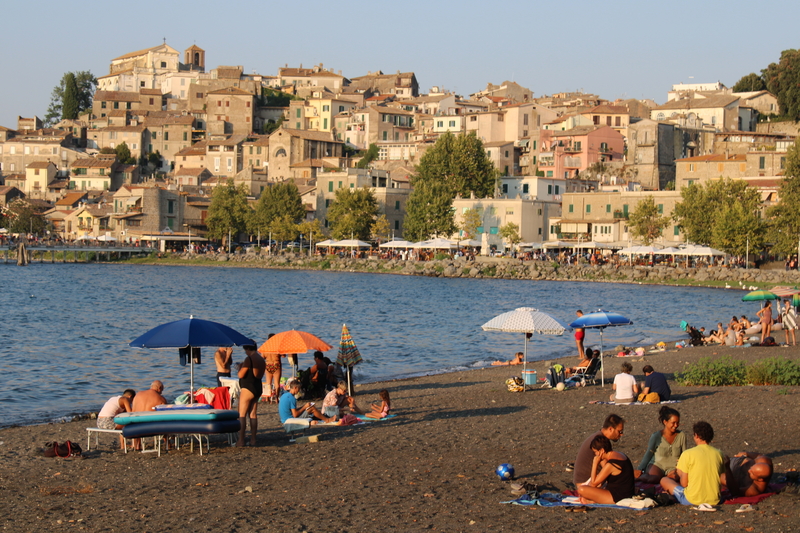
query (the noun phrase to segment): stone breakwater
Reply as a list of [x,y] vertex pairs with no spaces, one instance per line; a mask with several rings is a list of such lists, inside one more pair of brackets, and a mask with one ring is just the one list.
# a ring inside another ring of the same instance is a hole
[[580,281],[698,285],[739,289],[752,286],[795,285],[800,284],[800,274],[796,271],[730,268],[726,267],[694,268],[659,266],[634,266],[609,264],[597,266],[587,264],[563,265],[546,261],[524,261],[516,259],[479,257],[472,262],[461,258],[424,261],[403,261],[398,259],[362,258],[341,257],[334,255],[308,257],[290,253],[271,255],[248,253],[216,254],[201,255],[184,253],[170,256],[165,261],[198,264],[225,263],[238,266],[261,268],[324,270],[344,272],[362,272],[456,278],[491,279],[513,279],[563,281]]

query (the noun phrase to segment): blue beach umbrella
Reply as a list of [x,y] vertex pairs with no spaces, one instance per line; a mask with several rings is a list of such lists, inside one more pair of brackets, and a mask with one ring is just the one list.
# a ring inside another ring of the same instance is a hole
[[604,386],[603,338],[603,330],[607,327],[630,325],[634,324],[631,320],[617,313],[608,312],[601,309],[596,312],[585,314],[574,321],[569,326],[573,328],[599,328],[600,336],[601,377],[601,386]]
[[152,329],[130,342],[130,347],[147,348],[189,348],[190,370],[190,391],[193,402],[193,358],[191,352],[191,347],[223,347],[249,345],[256,345],[255,341],[243,335],[232,328],[216,322],[194,318],[190,315],[190,318],[163,324]]

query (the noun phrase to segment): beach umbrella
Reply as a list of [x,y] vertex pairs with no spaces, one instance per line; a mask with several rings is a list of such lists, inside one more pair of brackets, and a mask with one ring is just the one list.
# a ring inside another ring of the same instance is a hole
[[304,331],[292,330],[288,330],[274,335],[261,345],[258,349],[259,353],[288,354],[305,353],[309,351],[325,351],[329,350],[333,347],[313,334]]
[[421,248],[440,249],[445,249],[449,250],[458,247],[447,239],[441,238],[436,238],[429,240],[421,242],[423,243],[418,243]]
[[343,324],[342,328],[340,344],[336,363],[346,368],[348,380],[348,393],[352,396],[352,386],[351,381],[352,367],[361,362],[362,362],[362,357],[346,325],[347,324]]
[[748,302],[749,301],[761,301],[774,300],[779,299],[779,296],[774,293],[770,291],[764,290],[756,290],[749,293],[742,297],[742,301]]
[[800,307],[800,294],[794,294],[792,297],[792,306],[796,307]]
[[355,239],[347,239],[341,241],[335,242],[335,246],[339,247],[358,248],[369,247],[373,246],[370,243]]
[[336,246],[338,245],[337,241],[329,239],[327,239],[316,243],[316,245],[314,246],[321,247],[331,247]]
[[585,328],[583,329],[594,328],[599,329],[600,335],[601,380],[601,386],[604,386],[603,338],[603,332],[606,327],[611,327],[629,325],[634,324],[631,320],[619,314],[605,311],[601,309],[596,312],[583,315],[568,325],[573,328]]
[[495,331],[525,333],[525,337],[523,365],[523,376],[525,373],[527,362],[527,350],[528,340],[534,333],[544,335],[563,335],[570,327],[548,314],[533,308],[522,307],[497,316],[481,326],[484,331]]
[[175,348],[188,349],[190,364],[190,402],[193,403],[193,369],[194,359],[191,348],[196,347],[224,347],[248,345],[255,345],[256,342],[233,329],[217,322],[199,319],[190,316],[189,318],[163,324],[152,329],[130,342],[130,347],[147,348]]
[[786,298],[794,296],[800,294],[800,289],[795,287],[781,286],[776,286],[770,289],[770,293],[771,292],[780,298]]
[[405,240],[393,240],[379,245],[380,248],[408,248],[414,244]]

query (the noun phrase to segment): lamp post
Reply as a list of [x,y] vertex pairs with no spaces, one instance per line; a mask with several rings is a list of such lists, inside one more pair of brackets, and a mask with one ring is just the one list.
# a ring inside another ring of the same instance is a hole
[[189,224],[184,224],[184,227],[186,227],[188,231],[188,247],[190,253],[192,251],[191,238],[191,228]]

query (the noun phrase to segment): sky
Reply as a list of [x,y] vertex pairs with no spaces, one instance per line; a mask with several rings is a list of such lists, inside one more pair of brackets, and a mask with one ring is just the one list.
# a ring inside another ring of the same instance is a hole
[[581,90],[611,100],[618,98],[648,98],[663,104],[673,83],[721,82],[730,87],[741,77],[778,61],[782,50],[800,47],[796,24],[800,16],[800,2],[780,0],[763,4],[738,0],[672,0],[668,2],[609,0],[603,2],[575,0],[569,2],[511,1],[500,4],[471,0],[409,0],[391,3],[383,0],[340,2],[309,0],[299,2],[174,0],[91,3],[31,0],[3,3],[4,30],[0,33],[0,125],[15,129],[18,117],[45,116],[51,93],[65,72],[89,70],[96,76],[108,74],[111,59],[165,42],[181,52],[195,43],[206,51],[206,70],[222,65],[242,65],[245,72],[276,76],[279,67],[309,67],[320,63],[351,78],[374,72],[414,71],[423,93],[435,85],[464,96],[510,79],[533,91],[535,96]]

